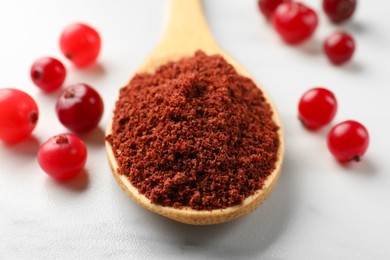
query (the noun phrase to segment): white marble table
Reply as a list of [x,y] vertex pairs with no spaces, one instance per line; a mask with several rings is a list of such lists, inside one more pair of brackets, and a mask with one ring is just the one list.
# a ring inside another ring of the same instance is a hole
[[[30,93],[37,101],[41,111],[39,123],[33,137],[18,145],[10,147],[0,144],[0,259],[239,259],[390,259],[390,159],[390,145],[388,116],[390,91],[389,81],[390,33],[388,28],[390,5],[388,1],[360,1],[354,20],[342,27],[354,35],[357,41],[357,52],[352,63],[338,68],[330,65],[321,51],[321,40],[335,28],[320,11],[320,25],[314,39],[296,48],[283,44],[271,28],[258,13],[255,0],[240,1],[224,0],[204,1],[206,15],[213,33],[220,46],[246,67],[271,95],[279,109],[285,129],[287,147],[285,161],[279,185],[267,201],[252,214],[233,222],[216,226],[196,227],[177,223],[151,213],[138,206],[122,192],[112,176],[105,156],[104,132],[119,89],[127,80],[158,40],[163,24],[167,1],[146,0],[142,1],[77,1],[14,0],[0,2],[0,87],[18,87]],[[84,173],[68,184],[59,184],[41,172],[36,160],[38,146],[50,136],[67,131],[55,118],[54,106],[56,94],[46,96],[33,86],[29,78],[29,67],[36,58],[47,54],[62,58],[57,44],[61,29],[73,21],[83,21],[94,25],[103,36],[103,49],[98,65],[83,71],[77,70],[66,64],[69,69],[66,84],[85,82],[94,86],[103,94],[106,110],[98,130],[82,137],[88,145],[89,157]],[[334,91],[339,101],[339,108],[335,123],[347,119],[355,119],[365,124],[370,131],[371,141],[369,151],[361,163],[343,167],[333,160],[326,147],[325,138],[328,128],[314,134],[303,129],[297,119],[297,103],[300,96],[308,88],[321,85]],[[306,0],[310,4],[319,11],[320,0]]]

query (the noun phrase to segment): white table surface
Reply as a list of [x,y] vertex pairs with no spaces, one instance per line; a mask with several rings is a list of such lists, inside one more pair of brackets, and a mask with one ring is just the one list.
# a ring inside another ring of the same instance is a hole
[[[147,211],[134,203],[119,187],[112,176],[105,156],[104,132],[119,89],[153,48],[160,37],[168,2],[152,0],[134,1],[79,1],[14,0],[0,2],[0,86],[20,88],[31,94],[40,106],[40,119],[32,137],[22,143],[9,147],[0,143],[0,259],[206,259],[390,259],[390,175],[389,108],[390,88],[389,83],[390,1],[360,1],[354,19],[341,27],[354,35],[357,42],[357,51],[352,62],[345,66],[335,67],[329,64],[321,50],[321,43],[324,37],[338,27],[329,23],[320,8],[320,0],[304,1],[319,10],[320,24],[314,38],[303,45],[292,47],[283,43],[258,11],[255,0],[204,0],[204,8],[211,30],[220,46],[251,72],[256,81],[262,84],[277,105],[284,125],[286,148],[285,162],[279,184],[263,205],[250,215],[229,223],[212,226],[190,226],[174,222]],[[97,65],[85,70],[77,70],[66,62],[68,73],[65,85],[81,82],[92,84],[103,96],[106,110],[98,129],[82,137],[87,142],[89,157],[84,173],[74,180],[64,184],[58,183],[43,173],[37,164],[36,155],[39,145],[52,135],[67,131],[56,118],[54,108],[57,93],[50,95],[42,94],[32,83],[29,77],[29,68],[33,61],[41,56],[50,55],[65,61],[58,48],[59,34],[65,26],[76,21],[82,21],[93,25],[102,34],[103,48]],[[343,167],[334,160],[326,148],[326,134],[330,127],[313,134],[303,129],[297,119],[297,102],[304,91],[315,86],[323,86],[333,90],[339,101],[339,109],[333,124],[348,119],[355,119],[366,125],[371,135],[370,147],[362,162]]]

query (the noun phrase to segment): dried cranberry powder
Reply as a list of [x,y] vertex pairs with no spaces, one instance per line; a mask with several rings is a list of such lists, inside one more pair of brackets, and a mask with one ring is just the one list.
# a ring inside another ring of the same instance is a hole
[[219,55],[208,56],[199,50],[193,57],[185,58],[177,62],[170,62],[158,68],[154,74],[136,74],[128,85],[121,89],[114,113],[112,132],[106,139],[111,143],[119,168],[117,172],[126,176],[135,187],[155,204],[179,208],[187,206],[199,210],[208,210],[224,208],[240,204],[244,199],[263,187],[265,180],[272,172],[278,159],[277,153],[279,146],[278,127],[272,119],[272,112],[262,93],[251,79],[241,76]]

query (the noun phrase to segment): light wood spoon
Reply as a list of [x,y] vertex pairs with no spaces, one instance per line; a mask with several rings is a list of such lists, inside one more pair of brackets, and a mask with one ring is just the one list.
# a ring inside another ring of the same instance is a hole
[[[202,11],[201,0],[170,0],[168,25],[160,42],[147,58],[143,64],[138,68],[137,73],[153,73],[160,66],[170,61],[176,61],[184,57],[194,56],[195,51],[200,50],[204,51],[207,55],[216,54],[221,54],[228,62],[234,66],[238,73],[246,77],[250,77],[249,73],[241,66],[219,48],[213,39],[208,27]],[[113,174],[117,181],[130,197],[142,206],[152,211],[164,216],[183,223],[198,225],[216,224],[226,222],[247,214],[257,208],[271,192],[277,182],[282,164],[284,152],[284,145],[282,129],[278,131],[280,142],[275,170],[269,175],[265,182],[264,187],[245,199],[242,204],[222,209],[218,209],[210,211],[206,210],[195,210],[188,207],[180,208],[181,209],[153,204],[145,195],[139,193],[136,187],[132,185],[126,176],[117,173],[118,165],[111,146],[107,141],[106,144],[108,158]],[[273,110],[273,119],[280,128],[281,124],[278,114],[268,95],[262,90],[265,97]],[[107,130],[107,136],[111,133],[111,122]]]

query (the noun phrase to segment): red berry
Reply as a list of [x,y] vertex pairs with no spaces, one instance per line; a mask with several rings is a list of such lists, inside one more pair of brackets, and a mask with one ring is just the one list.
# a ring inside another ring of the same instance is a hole
[[318,18],[316,13],[314,10],[303,4],[298,2],[292,2],[288,3],[283,3],[279,5],[276,9],[272,18],[272,22],[276,30],[287,43],[291,44],[295,44],[300,43],[309,38],[314,32],[317,26],[318,22]]
[[76,176],[84,168],[87,157],[87,149],[83,141],[73,134],[59,134],[61,135],[54,136],[49,139],[39,148],[38,155],[38,161],[40,166],[47,174],[56,179],[61,180],[67,180]]
[[341,123],[337,125],[332,128],[328,135],[327,141],[328,147],[330,151],[337,160],[341,162],[347,162],[352,160],[359,161],[366,151],[368,147],[369,143],[369,135],[367,130],[361,123],[354,121],[350,120]]
[[314,130],[324,126],[330,123],[333,119],[336,113],[337,109],[337,102],[334,94],[330,91],[324,88],[313,88],[304,93],[299,102],[298,110],[299,112],[299,118],[304,125],[308,128]]
[[324,50],[328,58],[333,64],[338,65],[342,64],[346,62],[351,59],[355,50],[355,42],[352,36],[347,33],[343,32],[335,32],[325,39],[324,46]]
[[60,48],[63,54],[76,66],[82,68],[90,65],[95,62],[99,54],[101,46],[101,39],[99,33],[93,28],[85,24],[79,23],[74,23],[65,28],[61,35],[60,40]]
[[293,1],[291,0],[258,0],[258,5],[260,10],[267,19],[270,19],[278,5],[282,3],[285,3]]
[[59,97],[56,104],[56,109],[57,115],[61,123],[72,131],[79,133],[88,132],[97,126],[102,116],[104,108],[103,102],[99,94],[93,88],[86,84],[76,84],[65,89]]
[[35,61],[31,68],[30,73],[33,82],[37,86],[46,92],[51,92],[61,87],[65,79],[66,75],[66,70],[63,64],[59,60],[49,57],[45,57],[39,59]]
[[0,109],[1,113],[0,120],[0,140],[1,140],[7,143],[14,143],[18,142],[27,137],[31,134],[35,127],[38,121],[39,113],[37,105],[33,98],[26,93],[20,90],[9,88],[0,89]]
[[323,0],[323,8],[325,12],[332,22],[336,23],[340,23],[349,19],[353,14],[356,8],[357,1],[355,0]]

